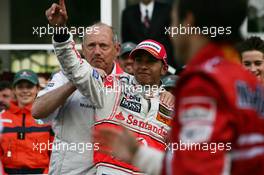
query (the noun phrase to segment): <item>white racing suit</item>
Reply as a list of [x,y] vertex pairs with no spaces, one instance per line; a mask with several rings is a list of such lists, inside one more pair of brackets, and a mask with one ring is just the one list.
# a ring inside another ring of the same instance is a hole
[[[58,43],[54,41],[54,45],[56,54],[66,77],[73,82],[81,93],[88,98],[98,107],[95,110],[95,129],[102,127],[111,127],[116,129],[120,129],[120,125],[122,125],[134,133],[140,143],[146,146],[152,147],[162,151],[164,151],[166,147],[166,141],[172,120],[171,118],[172,108],[161,104],[159,100],[159,94],[162,88],[156,86],[156,90],[146,86],[140,86],[133,76],[127,74],[115,75],[110,75],[103,81],[98,72],[87,62],[78,58],[78,54],[74,48],[74,43],[71,35],[70,38],[65,42]],[[139,169],[129,164],[117,160],[107,155],[100,153],[95,150],[94,155],[94,161],[96,165],[98,175],[115,175],[138,174],[142,174]]]

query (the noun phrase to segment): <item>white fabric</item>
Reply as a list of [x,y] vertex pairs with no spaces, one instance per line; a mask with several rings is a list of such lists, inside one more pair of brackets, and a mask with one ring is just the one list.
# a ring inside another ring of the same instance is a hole
[[[82,145],[87,145],[91,144],[91,128],[94,122],[94,111],[93,104],[77,90],[67,99],[64,105],[63,105],[58,108],[51,114],[46,118],[41,120],[45,123],[50,122],[52,126],[55,133],[55,143],[63,143],[78,147],[74,150],[70,149],[70,147],[63,149],[64,148],[57,149],[53,149],[50,162],[49,174],[81,175],[86,175],[88,171],[92,166],[93,162],[93,151],[86,149],[82,150]],[[55,74],[52,79],[49,83],[46,88],[39,92],[38,97],[39,97],[67,83],[68,79],[64,76],[61,71]]]
[[132,163],[143,171],[149,175],[159,175],[161,172],[162,167],[163,163],[164,153],[153,148],[142,146],[140,146],[140,147],[136,153]]
[[141,2],[139,4],[141,15],[141,22],[145,23],[144,22],[144,19],[146,15],[146,10],[148,10],[148,14],[149,20],[151,20],[153,12],[154,6],[154,1],[152,1],[147,5],[146,5]]

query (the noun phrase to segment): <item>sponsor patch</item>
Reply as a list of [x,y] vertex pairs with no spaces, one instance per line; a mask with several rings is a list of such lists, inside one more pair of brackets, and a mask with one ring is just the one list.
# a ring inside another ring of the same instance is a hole
[[3,123],[12,123],[14,122],[10,119],[0,119],[0,122]]
[[159,112],[164,115],[168,116],[172,116],[173,111],[160,104],[159,107]]
[[121,101],[120,106],[135,112],[140,113],[141,109],[141,104],[136,102],[130,101],[124,97],[123,97]]
[[43,125],[45,123],[40,119],[35,119],[35,123],[40,124],[38,125]]
[[125,120],[125,118],[122,113],[121,111],[119,114],[115,115],[115,118],[119,120]]
[[157,120],[171,127],[172,126],[172,122],[173,122],[172,118],[171,118],[161,115],[159,112],[156,118]]
[[139,48],[146,47],[154,49],[156,52],[160,53],[161,47],[157,44],[152,42],[146,41],[145,42],[141,42],[139,46],[136,47]]
[[181,123],[185,123],[197,121],[195,122],[212,122],[215,120],[216,112],[216,106],[215,102],[212,98],[206,97],[202,97],[198,96],[196,97],[189,97],[185,98],[180,102],[179,109],[179,119]]
[[214,128],[210,125],[206,125],[192,124],[187,124],[189,125],[185,125],[181,128],[180,135],[180,140],[185,143],[199,143],[208,141],[210,139],[213,129]]
[[260,117],[264,118],[264,95],[263,90],[261,85],[257,85],[255,89],[254,90],[244,81],[238,80],[235,82],[237,98],[236,100],[236,104],[239,108],[244,109],[250,109],[256,111],[259,115]]
[[92,108],[94,107],[90,104],[80,103],[80,107],[88,108]]
[[207,141],[209,140],[213,131],[213,125],[215,120],[216,114],[216,105],[215,101],[211,98],[207,97],[197,96],[195,97],[189,97],[185,98],[180,102],[179,109],[179,120],[182,125],[182,127],[180,133],[180,139],[184,142],[188,142],[195,143]]
[[52,87],[56,84],[53,82],[49,82],[47,85],[47,87]]
[[127,100],[133,101],[140,102],[140,97],[136,96],[137,95],[132,95],[128,93],[124,92],[124,95]]
[[92,74],[93,77],[98,80],[99,78],[99,74],[97,70],[93,69]]

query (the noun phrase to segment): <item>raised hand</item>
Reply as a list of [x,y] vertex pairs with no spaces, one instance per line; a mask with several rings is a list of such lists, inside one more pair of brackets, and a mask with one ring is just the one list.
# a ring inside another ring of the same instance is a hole
[[53,3],[51,7],[48,9],[47,9],[45,13],[48,20],[50,24],[50,25],[55,26],[65,26],[67,22],[68,18],[68,17],[64,0],[59,0],[59,4]]

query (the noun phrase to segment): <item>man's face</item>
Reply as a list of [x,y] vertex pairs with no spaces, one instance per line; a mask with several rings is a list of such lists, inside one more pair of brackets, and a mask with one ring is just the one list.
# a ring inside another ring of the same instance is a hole
[[2,109],[7,109],[9,106],[10,102],[12,99],[12,90],[7,88],[0,91],[0,111],[4,110]]
[[133,66],[134,60],[129,57],[129,52],[128,52],[124,54],[119,57],[119,62],[121,67],[125,72],[130,74],[133,75]]
[[37,94],[39,89],[38,86],[35,85],[27,81],[22,80],[17,83],[14,88],[14,93],[16,97],[18,104],[22,106],[25,106],[30,104],[33,103],[34,100]]
[[138,51],[134,56],[135,60],[133,68],[134,68],[134,75],[139,84],[144,85],[160,85],[160,77],[166,74],[166,68],[162,62],[161,60],[158,60],[152,56],[152,55],[145,51]]
[[264,54],[262,52],[255,50],[251,50],[253,51],[246,51],[241,54],[242,56],[242,63],[244,67],[256,76],[259,80],[263,81],[264,79]]
[[115,59],[118,55],[119,53],[120,47],[117,43],[113,43],[113,34],[110,28],[106,26],[96,26],[98,30],[98,32],[94,32],[91,34],[87,34],[85,40],[83,44],[83,53],[88,62],[93,66],[97,68],[103,69],[107,74],[111,73],[113,67],[113,63]]
[[48,81],[45,77],[39,76],[41,77],[38,77],[40,88],[40,90],[44,89],[48,82]]

